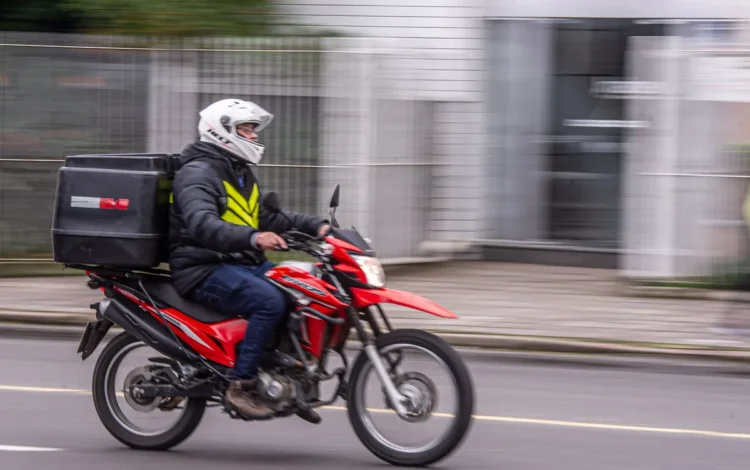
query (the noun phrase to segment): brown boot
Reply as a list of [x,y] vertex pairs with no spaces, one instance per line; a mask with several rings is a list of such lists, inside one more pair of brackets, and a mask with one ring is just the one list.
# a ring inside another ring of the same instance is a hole
[[226,403],[245,418],[258,420],[269,419],[273,416],[274,412],[259,401],[255,380],[235,380],[230,383],[225,396]]

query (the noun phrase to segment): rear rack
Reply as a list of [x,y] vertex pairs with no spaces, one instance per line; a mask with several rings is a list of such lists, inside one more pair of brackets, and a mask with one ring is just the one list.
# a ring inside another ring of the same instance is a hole
[[[89,278],[86,284],[88,288],[92,290],[103,289],[106,297],[111,297],[115,295],[116,289],[126,291],[144,301],[154,303],[148,294],[144,289],[142,282],[148,278],[159,277],[168,277],[171,272],[159,269],[145,269],[133,270],[125,268],[72,264],[64,266],[67,268],[83,270]],[[161,302],[156,302],[160,309],[167,306]]]
[[73,269],[82,270],[87,273],[93,273],[101,276],[114,277],[123,277],[127,279],[134,280],[142,279],[150,275],[157,275],[170,276],[171,272],[167,270],[153,268],[135,269],[116,267],[93,265],[69,264],[63,265],[65,269]]

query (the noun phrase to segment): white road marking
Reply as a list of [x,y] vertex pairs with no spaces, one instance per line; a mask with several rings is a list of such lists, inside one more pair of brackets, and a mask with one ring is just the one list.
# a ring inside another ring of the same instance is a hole
[[65,449],[55,448],[38,447],[24,446],[0,445],[0,452],[4,451],[11,452],[51,452],[62,451]]
[[29,386],[22,386],[0,385],[0,391],[28,392],[45,393],[70,394],[90,394],[90,392],[86,390],[77,389],[61,388],[41,387]]
[[[578,421],[550,420],[542,419],[485,415],[474,415],[473,418],[478,421],[537,425],[558,427],[579,428],[647,433],[689,435],[706,437],[750,440],[750,433],[733,433],[698,429],[657,427],[634,425],[619,425]],[[0,391],[43,393],[53,393],[75,395],[91,395],[90,391],[79,389],[0,385]],[[346,411],[347,407],[337,406],[327,406],[322,409],[334,411]],[[395,413],[391,410],[367,408],[370,413]],[[433,416],[441,418],[451,418],[455,416],[445,413],[434,413]],[[117,396],[122,396],[122,392],[118,392]],[[1,445],[0,450],[4,450]]]

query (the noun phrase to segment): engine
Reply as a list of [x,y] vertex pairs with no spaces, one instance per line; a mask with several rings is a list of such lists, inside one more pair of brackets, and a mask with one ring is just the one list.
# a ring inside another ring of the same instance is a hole
[[292,408],[296,399],[296,385],[294,380],[287,376],[275,373],[262,372],[258,377],[263,385],[263,396],[267,405],[277,412],[284,412]]

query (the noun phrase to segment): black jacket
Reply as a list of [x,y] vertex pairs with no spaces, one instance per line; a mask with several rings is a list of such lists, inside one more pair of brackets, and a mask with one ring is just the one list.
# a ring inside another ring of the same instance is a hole
[[248,164],[239,163],[221,148],[210,143],[198,142],[186,146],[179,159],[178,168],[173,184],[173,201],[170,214],[169,249],[169,261],[173,283],[177,291],[184,296],[207,277],[221,263],[256,265],[266,261],[265,254],[254,244],[257,234],[267,231],[279,233],[295,228],[315,236],[326,219],[285,211],[291,222],[279,214],[271,213],[263,208],[258,183]]

